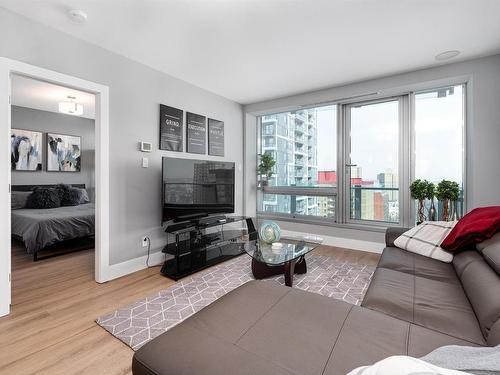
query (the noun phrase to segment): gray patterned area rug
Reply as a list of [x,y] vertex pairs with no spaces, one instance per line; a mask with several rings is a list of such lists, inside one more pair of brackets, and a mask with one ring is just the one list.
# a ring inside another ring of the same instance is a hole
[[[245,283],[254,279],[251,271],[251,258],[243,255],[186,278],[167,288],[97,319],[96,323],[134,350],[138,350],[144,344],[173,327],[198,311],[232,290]],[[354,304],[360,304],[368,286],[375,268],[370,266],[339,261],[331,257],[315,255],[306,256],[308,270],[306,274],[294,275],[294,288],[305,290],[341,300]],[[284,276],[278,276],[266,280],[277,282],[284,285]]]

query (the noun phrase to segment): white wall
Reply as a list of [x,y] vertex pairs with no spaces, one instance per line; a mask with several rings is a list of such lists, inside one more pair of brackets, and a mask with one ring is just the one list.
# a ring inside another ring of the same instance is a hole
[[[243,117],[241,105],[123,57],[0,8],[0,56],[20,61],[106,85],[110,91],[110,264],[115,264],[145,255],[146,251],[141,246],[141,236],[148,235],[152,239],[152,251],[158,251],[165,243],[165,236],[161,228],[161,156],[189,157],[232,161],[236,163],[236,213],[242,214],[243,200],[243,175],[242,171],[243,157]],[[158,151],[159,127],[159,107],[161,103],[225,121],[225,144],[226,154],[224,158],[163,151]],[[148,141],[153,143],[153,153],[145,154],[138,151],[138,141]],[[149,169],[141,168],[141,156],[149,156]]]
[[[95,133],[95,127],[94,120],[80,117],[16,106],[12,106],[11,119],[11,126],[14,128],[38,131],[43,133],[43,154],[42,171],[31,172],[21,171],[12,171],[11,178],[12,185],[23,185],[52,184],[62,183],[73,184],[85,184],[91,194],[94,185]],[[74,135],[81,137],[81,172],[48,172],[46,169],[47,152],[46,135],[48,132],[52,133]]]
[[[498,165],[500,157],[500,55],[488,57],[411,72],[298,95],[247,105],[243,108],[246,114],[245,132],[255,132],[255,115],[273,111],[279,111],[293,109],[303,105],[308,105],[377,92],[380,97],[430,86],[438,87],[454,80],[469,80],[467,96],[466,166],[467,182],[466,189],[467,209],[489,205],[500,205],[500,169]],[[340,228],[315,226],[284,222],[280,224],[286,229],[368,241],[383,242],[384,238],[383,233]],[[249,175],[245,177],[247,195],[256,194],[251,182],[256,180],[251,175],[255,169],[255,165],[248,165],[254,159],[249,154],[253,144],[255,154],[255,140],[250,136],[247,140],[246,164]]]

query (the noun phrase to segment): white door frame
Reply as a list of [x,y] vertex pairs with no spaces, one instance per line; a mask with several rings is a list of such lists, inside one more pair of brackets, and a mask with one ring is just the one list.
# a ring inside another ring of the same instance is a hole
[[10,313],[11,293],[11,201],[10,195],[11,173],[10,159],[11,149],[10,141],[11,117],[11,106],[10,102],[11,90],[11,74],[17,74],[95,94],[95,185],[96,190],[95,199],[96,206],[95,255],[95,281],[101,283],[111,279],[109,269],[109,87],[99,84],[10,59],[0,57],[0,155],[4,155],[0,160],[0,316],[6,315]]

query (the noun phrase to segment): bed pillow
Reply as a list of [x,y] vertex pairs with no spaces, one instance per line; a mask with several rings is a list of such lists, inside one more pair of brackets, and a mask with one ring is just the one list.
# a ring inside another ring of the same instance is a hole
[[451,253],[444,250],[440,246],[442,242],[457,223],[456,221],[451,222],[439,221],[432,221],[428,222],[424,222],[404,233],[393,242],[398,247],[407,251],[448,263],[452,262],[453,256]]
[[11,194],[11,209],[14,210],[26,208],[27,199],[28,197],[31,193],[31,191],[12,191]]
[[88,193],[86,189],[84,188],[74,188],[79,191],[80,191],[80,204],[89,203],[90,201]]
[[26,208],[39,209],[43,209],[56,208],[61,206],[61,200],[59,191],[55,188],[36,187],[30,195],[28,196],[26,204]]
[[75,206],[80,204],[82,199],[82,193],[80,189],[75,188],[70,185],[64,184],[58,184],[56,188],[59,192],[60,197],[62,206]]
[[483,207],[474,209],[463,217],[442,243],[442,247],[446,250],[454,252],[481,242],[490,238],[496,233],[500,231],[500,206],[491,206],[489,207]]

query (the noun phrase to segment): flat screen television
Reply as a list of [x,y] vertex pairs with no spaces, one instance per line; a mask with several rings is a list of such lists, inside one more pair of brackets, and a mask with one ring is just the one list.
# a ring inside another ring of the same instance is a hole
[[231,162],[199,160],[168,157],[162,157],[162,217],[163,223],[173,219],[177,221],[197,216],[204,216],[213,214],[234,213],[235,173],[235,164]]

